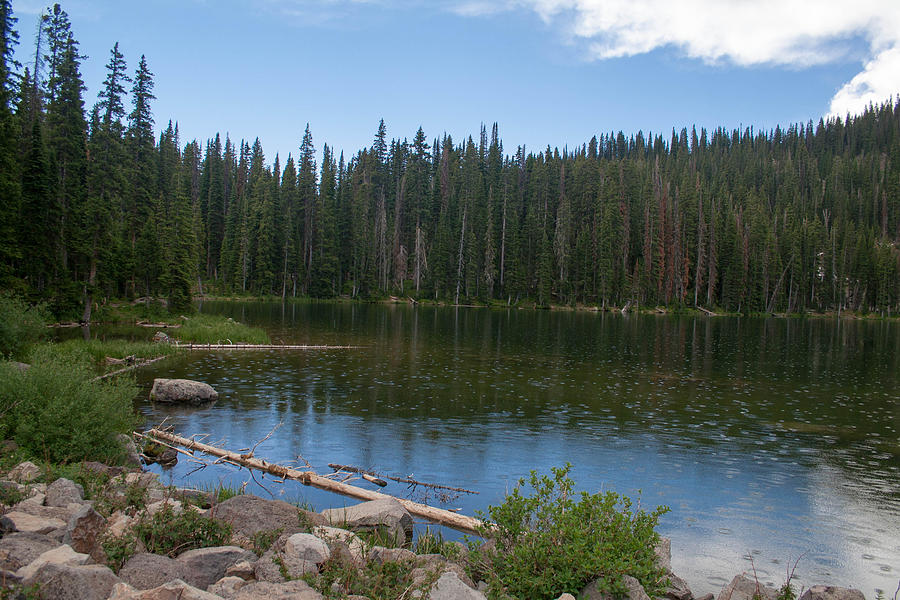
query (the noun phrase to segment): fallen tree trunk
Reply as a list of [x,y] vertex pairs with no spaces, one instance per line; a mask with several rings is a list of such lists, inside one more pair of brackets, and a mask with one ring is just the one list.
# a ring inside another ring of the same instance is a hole
[[129,366],[94,378],[96,380],[102,380],[133,370],[134,370],[154,363],[168,357],[165,355],[133,364]]
[[357,473],[366,478],[366,474],[373,477],[383,477],[397,482],[415,486],[421,486],[435,489],[439,489],[465,493],[472,494],[478,494],[479,492],[463,488],[418,481],[410,478],[397,477],[388,475],[380,475],[372,471],[368,471],[354,466],[329,463],[328,466],[336,471],[345,471]]
[[253,457],[252,453],[241,454],[205,444],[154,428],[144,432],[144,436],[150,437],[222,458],[240,466],[263,471],[284,479],[292,479],[317,488],[366,501],[390,498],[398,501],[412,514],[466,533],[478,534],[478,528],[485,528],[485,523],[478,519],[382,493],[361,488],[323,477],[311,471],[302,471],[269,462]]
[[341,346],[319,345],[293,345],[271,344],[244,344],[240,343],[232,344],[220,344],[184,342],[176,342],[172,344],[175,347],[190,350],[221,350],[225,349],[230,350],[319,350],[342,349],[350,349],[359,348],[359,346]]

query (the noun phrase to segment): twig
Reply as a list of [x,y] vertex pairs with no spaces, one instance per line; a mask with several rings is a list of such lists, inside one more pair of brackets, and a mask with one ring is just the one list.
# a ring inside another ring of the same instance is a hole
[[329,463],[328,466],[337,471],[347,471],[377,477],[383,477],[400,483],[404,483],[413,486],[422,486],[430,488],[446,490],[471,494],[478,494],[479,492],[462,488],[449,486],[445,485],[418,481],[411,478],[405,478],[386,475],[381,475],[375,472],[351,466]]
[[155,358],[140,362],[118,370],[95,377],[92,381],[98,381],[106,379],[129,371],[149,365],[168,357],[169,356],[160,356]]
[[243,457],[248,458],[252,458],[257,447],[263,442],[270,438],[277,429],[283,425],[283,421],[278,422],[268,434],[260,440],[250,449],[248,453],[240,455]]

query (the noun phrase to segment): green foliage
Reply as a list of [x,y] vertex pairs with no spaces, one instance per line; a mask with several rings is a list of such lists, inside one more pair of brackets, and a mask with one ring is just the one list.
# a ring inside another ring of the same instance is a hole
[[[414,567],[413,562],[400,562],[367,560],[362,567],[336,554],[320,566],[319,574],[310,573],[303,575],[302,579],[328,599],[344,598],[351,594],[363,595],[373,600],[393,600],[403,597],[408,597],[413,590],[411,574]],[[427,584],[417,587],[426,588]]]
[[143,516],[133,527],[134,536],[150,553],[166,555],[173,558],[183,552],[194,549],[226,545],[231,538],[232,527],[229,523],[205,517],[195,510],[188,508],[176,513],[170,504],[166,504],[163,508],[151,516]]
[[255,533],[250,540],[251,544],[251,550],[259,556],[260,556],[270,549],[274,543],[282,533],[284,529],[282,528],[271,530],[262,530]]
[[413,544],[413,551],[417,554],[439,554],[451,561],[456,561],[460,559],[463,553],[463,549],[459,544],[445,541],[441,532],[433,533],[429,528],[424,533],[418,536]]
[[574,492],[574,483],[568,476],[571,465],[552,469],[552,477],[532,472],[527,483],[532,495],[522,494],[527,482],[523,478],[502,505],[489,507],[490,519],[480,535],[495,541],[495,548],[472,547],[470,557],[474,579],[483,579],[489,583],[491,597],[551,599],[565,592],[577,594],[591,581],[599,578],[601,590],[618,597],[626,593],[621,577],[627,574],[636,578],[651,597],[660,596],[664,588],[664,571],[656,565],[654,549],[659,537],[655,530],[659,517],[669,509],[661,506],[649,513],[634,508],[631,499],[611,492],[592,494]]
[[47,332],[46,326],[49,321],[49,316],[43,305],[30,305],[20,299],[6,293],[0,293],[0,358],[4,357],[15,358],[19,357],[28,344],[39,340],[45,337]]
[[223,320],[221,317],[199,314],[184,319],[182,327],[174,331],[172,335],[182,342],[207,343],[237,343],[266,344],[270,343],[270,338],[264,330],[246,325],[229,318]]
[[116,434],[131,432],[138,421],[131,402],[138,391],[132,379],[121,377],[106,381],[96,380],[87,354],[76,352],[57,356],[52,346],[39,346],[31,354],[32,367],[23,373],[8,364],[0,364],[0,413],[4,414],[5,435],[14,438],[20,447],[35,457],[41,457],[52,462],[68,462],[85,459],[115,463],[123,458],[123,450],[115,439]]

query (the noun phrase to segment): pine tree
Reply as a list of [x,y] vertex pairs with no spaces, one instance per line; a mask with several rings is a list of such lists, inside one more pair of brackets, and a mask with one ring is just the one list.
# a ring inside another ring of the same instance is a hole
[[16,66],[12,53],[19,37],[14,28],[17,19],[13,18],[11,0],[0,0],[0,199],[0,278],[0,287],[9,286],[14,275],[15,264],[21,256],[16,244],[16,235],[15,228],[18,217],[20,197],[19,168],[17,157],[18,144],[12,112],[13,86],[13,72]]

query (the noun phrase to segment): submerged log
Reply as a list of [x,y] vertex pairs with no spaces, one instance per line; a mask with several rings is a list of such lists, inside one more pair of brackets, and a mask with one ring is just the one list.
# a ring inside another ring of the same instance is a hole
[[[372,471],[365,470],[358,467],[333,463],[329,463],[328,466],[336,471],[346,471],[360,474],[365,480],[372,481],[366,476],[379,477],[383,477],[400,483],[404,483],[413,486],[421,486],[435,489],[439,489],[471,494],[478,494],[479,492],[463,488],[418,481],[408,477],[399,477],[387,475],[380,475]],[[386,483],[377,485],[384,487]]]
[[195,450],[221,458],[237,465],[266,472],[281,478],[294,480],[317,488],[366,501],[389,498],[397,500],[412,514],[466,533],[478,534],[478,530],[486,527],[485,523],[478,519],[379,492],[364,489],[321,476],[312,471],[302,471],[256,458],[251,453],[241,454],[202,443],[154,428],[144,432],[144,436],[179,445],[191,450]]

